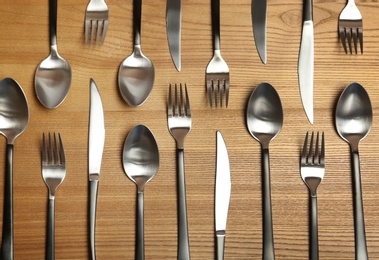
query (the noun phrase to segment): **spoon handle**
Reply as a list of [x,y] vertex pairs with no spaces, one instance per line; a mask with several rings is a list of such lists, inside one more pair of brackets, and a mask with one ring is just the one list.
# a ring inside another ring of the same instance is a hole
[[364,218],[363,205],[362,192],[360,172],[360,164],[358,151],[352,151],[353,169],[353,194],[354,216],[355,240],[355,259],[360,260],[368,260],[368,255],[366,241],[365,229]]
[[141,34],[141,20],[142,4],[142,0],[134,0],[133,3],[133,20],[134,38],[134,45],[140,45],[141,43],[140,36],[141,38],[140,32]]
[[212,0],[211,4],[212,20],[213,41],[214,46],[214,50],[220,50],[220,0]]
[[2,243],[0,257],[3,260],[13,260],[13,170],[12,166],[13,162],[13,151],[14,147],[13,144],[7,144],[6,149],[6,165],[5,176],[4,199],[3,222],[2,239]]
[[144,260],[145,257],[144,252],[144,192],[139,190],[137,194],[137,219],[136,246],[136,255],[135,259],[138,260]]
[[262,150],[262,181],[263,203],[263,260],[271,260],[275,259],[274,248],[273,230],[272,217],[271,196],[270,181],[270,170],[269,155],[269,151],[267,147]]
[[50,36],[50,44],[51,46],[55,46],[57,43],[56,39],[57,27],[57,0],[49,0],[49,18]]
[[190,258],[189,240],[188,229],[188,221],[187,216],[186,197],[185,177],[184,166],[184,149],[177,149],[177,155],[178,177],[178,212],[179,210],[178,219],[178,225],[179,223],[178,232],[178,259],[185,260],[189,260]]

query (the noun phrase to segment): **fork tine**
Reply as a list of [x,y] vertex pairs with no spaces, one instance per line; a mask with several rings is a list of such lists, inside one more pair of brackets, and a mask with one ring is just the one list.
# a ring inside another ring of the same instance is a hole
[[93,43],[95,35],[96,24],[96,20],[92,20],[91,27],[91,35],[90,44],[94,44]]
[[185,114],[184,106],[183,97],[182,85],[180,82],[180,115],[184,116]]
[[98,44],[100,37],[101,32],[103,28],[103,20],[99,20],[97,23],[97,30],[96,41],[96,45]]
[[345,34],[345,30],[343,26],[339,26],[339,33],[341,42],[343,46],[344,50],[347,55],[348,51],[347,53],[346,39]]
[[317,132],[316,136],[315,151],[314,160],[314,164],[319,164],[319,158],[320,160],[319,153],[319,132]]
[[54,131],[53,136],[53,151],[54,163],[58,163],[57,164],[59,163],[58,149],[56,137],[56,133]]
[[211,87],[212,85],[211,80],[206,80],[207,90],[208,99],[210,104],[210,107],[212,107],[212,92]]
[[213,80],[213,84],[212,88],[214,93],[215,103],[215,104],[216,109],[218,105],[217,98],[217,92],[218,88],[219,80]]
[[351,29],[350,27],[346,27],[346,36],[350,52],[351,55],[352,53],[351,38],[352,38],[351,35]]
[[308,163],[314,164],[313,148],[314,133],[312,130],[312,133],[310,143],[309,150],[308,159]]
[[228,107],[229,93],[229,80],[226,80],[225,83],[225,95],[226,107]]
[[354,44],[355,54],[357,54],[357,28],[352,28],[352,32],[353,40]]
[[51,164],[52,162],[52,148],[51,135],[49,131],[48,140],[48,163]]
[[101,44],[104,44],[105,37],[107,32],[108,24],[109,23],[108,20],[105,20],[104,22],[104,26],[102,34],[102,39]]
[[360,44],[360,46],[361,54],[363,54],[363,31],[362,27],[358,27],[358,36]]
[[168,101],[168,117],[172,117],[173,116],[172,111],[173,110],[172,103],[172,88],[171,84],[169,84],[169,88]]
[[322,132],[321,145],[320,163],[320,165],[323,165],[321,166],[325,165],[325,145],[324,136],[324,132]]
[[190,106],[189,97],[186,84],[185,85],[186,102],[186,114],[189,118],[191,115]]
[[220,107],[222,107],[222,102],[224,87],[224,80],[220,81],[219,82],[219,89],[220,95],[219,93],[220,101]]
[[46,162],[46,148],[47,150],[45,138],[45,133],[43,133],[42,144],[42,163],[45,164]]
[[[60,164],[65,165],[66,162],[65,157],[64,149],[62,139],[60,133],[58,133],[59,142],[60,150]],[[58,150],[57,151],[58,153]]]
[[179,115],[178,102],[178,97],[177,84],[175,84],[175,92],[174,107],[174,115],[177,116]]
[[85,43],[88,44],[88,37],[90,25],[90,20],[87,20],[86,18],[85,25]]
[[308,137],[308,133],[307,131],[304,142],[303,149],[301,157],[301,163],[302,165],[306,165],[307,163],[307,149]]

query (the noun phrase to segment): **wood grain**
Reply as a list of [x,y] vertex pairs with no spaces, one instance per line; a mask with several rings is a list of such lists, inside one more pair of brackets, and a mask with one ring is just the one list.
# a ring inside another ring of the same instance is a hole
[[[11,77],[17,80],[25,91],[30,107],[30,122],[28,128],[15,142],[14,167],[14,201],[15,259],[44,259],[47,210],[47,189],[41,177],[40,156],[42,132],[59,131],[64,141],[68,165],[66,179],[57,192],[56,203],[56,259],[88,259],[87,219],[88,191],[88,156],[89,78],[94,78],[100,90],[105,111],[106,137],[98,199],[96,239],[98,260],[119,259],[134,259],[136,202],[136,187],[124,174],[121,161],[121,155],[124,139],[135,124],[147,124],[156,137],[161,154],[161,166],[158,174],[145,188],[145,235],[146,259],[177,259],[177,213],[175,144],[167,129],[166,104],[169,83],[188,83],[194,126],[185,143],[185,162],[191,259],[214,259],[215,252],[214,229],[215,133],[219,129],[224,136],[230,155],[232,182],[232,191],[228,222],[225,259],[260,259],[262,252],[262,232],[260,146],[248,133],[245,123],[245,109],[250,93],[261,82],[269,82],[277,89],[283,104],[285,117],[283,130],[270,145],[272,202],[276,259],[308,259],[308,192],[299,174],[299,155],[306,131],[324,131],[326,138],[326,174],[318,193],[320,259],[354,259],[354,237],[350,157],[348,145],[337,134],[334,127],[334,107],[341,92],[350,82],[360,82],[370,94],[374,111],[374,123],[370,134],[360,145],[362,180],[367,240],[370,259],[379,259],[379,229],[378,182],[379,132],[377,117],[379,110],[379,47],[379,25],[377,21],[379,6],[377,1],[356,1],[363,16],[364,36],[364,55],[345,55],[337,36],[337,18],[346,1],[314,0],[315,40],[315,75],[314,79],[315,125],[309,125],[302,107],[297,80],[297,65],[302,23],[302,0],[268,0],[268,64],[263,66],[258,56],[253,38],[249,0],[221,0],[221,45],[222,55],[229,65],[231,78],[230,105],[228,109],[209,109],[204,83],[205,69],[212,56],[210,1],[183,0],[182,42],[182,72],[176,72],[169,53],[165,25],[166,0],[144,0],[142,11],[142,51],[154,62],[156,73],[154,89],[146,103],[139,108],[131,108],[122,99],[118,91],[117,76],[119,65],[132,52],[132,1],[108,0],[110,23],[104,46],[85,46],[84,41],[84,14],[88,0],[73,0],[59,1],[58,14],[58,51],[70,63],[73,73],[72,85],[68,97],[58,109],[48,110],[40,105],[34,91],[34,74],[37,66],[49,53],[48,16],[48,1],[3,0],[0,9],[0,78]],[[5,156],[5,138],[0,138],[0,172],[4,172]],[[0,194],[3,194],[4,179],[0,177]],[[0,198],[0,214],[3,203]]]

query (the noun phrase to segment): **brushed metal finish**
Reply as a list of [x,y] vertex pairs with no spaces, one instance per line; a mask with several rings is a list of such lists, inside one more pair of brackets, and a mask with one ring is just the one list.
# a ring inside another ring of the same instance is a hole
[[298,73],[300,92],[303,106],[306,114],[310,123],[313,124],[314,120],[313,101],[314,65],[314,34],[313,21],[309,20],[304,22],[302,32],[301,44],[299,57],[298,68]]
[[57,38],[56,34],[57,30],[57,0],[49,0],[49,14],[50,36],[50,55],[39,64],[35,73],[35,83],[34,81],[36,95],[41,104],[47,108],[52,109],[57,107],[66,99],[71,85],[72,75],[71,68],[68,62],[58,54],[57,45]]
[[142,53],[141,46],[141,22],[142,0],[133,0],[133,18],[134,40],[134,48],[133,53],[122,62],[119,68],[118,81],[119,90],[124,101],[133,107],[141,106],[148,98],[152,90],[155,77],[155,70],[152,61]]
[[89,180],[98,180],[100,176],[100,171],[103,152],[105,139],[105,131],[104,116],[103,107],[99,91],[94,80],[90,78],[90,107],[89,130],[89,167]]
[[224,140],[221,133],[217,130],[217,154],[216,173],[215,196],[215,228],[217,241],[217,259],[221,260],[224,259],[224,247],[226,231],[227,218],[230,200],[231,190],[231,182],[230,169],[229,158],[227,148]]
[[159,152],[157,143],[150,129],[143,125],[137,125],[129,133],[125,141],[123,149],[123,167],[126,174],[137,186],[137,219],[136,242],[136,249],[135,260],[142,260],[145,258],[144,245],[144,189],[146,184],[157,174],[159,167]]
[[338,101],[336,109],[335,122],[337,131],[341,138],[350,144],[352,162],[353,184],[354,223],[355,235],[355,253],[356,259],[364,260],[368,259],[368,255],[365,230],[364,215],[360,168],[360,164],[358,148],[359,142],[367,136],[372,126],[373,116],[371,101],[367,92],[359,83],[352,83],[343,91]]
[[92,260],[96,260],[95,237],[96,215],[97,199],[101,165],[104,146],[105,138],[104,113],[101,98],[97,87],[93,79],[90,79],[90,107],[89,130],[89,143],[88,147],[89,169],[89,241],[90,251]]
[[283,110],[280,98],[273,86],[268,83],[261,83],[252,93],[248,102],[247,113],[247,126],[250,134],[261,144],[262,162],[262,182],[263,218],[263,260],[275,259],[272,216],[271,197],[270,174],[269,143],[278,135],[282,128],[283,122]]
[[2,240],[0,258],[6,260],[13,260],[14,255],[13,206],[13,162],[14,142],[17,137],[25,131],[29,121],[29,109],[25,94],[20,85],[14,80],[10,78],[6,78],[0,81],[0,113],[1,117],[0,132],[6,139],[6,152],[5,167],[3,215]]
[[266,25],[267,15],[267,1],[265,0],[252,0],[251,10],[252,16],[253,31],[254,35],[255,43],[257,50],[262,62],[265,64],[267,63],[267,49],[266,51],[267,45],[266,38],[267,29]]
[[182,6],[181,0],[167,0],[166,15],[166,20],[167,34],[170,53],[175,66],[178,71],[182,70],[181,69],[181,25],[182,15],[181,4]]

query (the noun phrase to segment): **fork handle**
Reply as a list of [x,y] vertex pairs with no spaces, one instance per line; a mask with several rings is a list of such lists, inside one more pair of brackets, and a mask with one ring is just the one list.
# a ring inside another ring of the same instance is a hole
[[313,4],[312,0],[304,0],[304,8],[303,13],[304,11],[303,15],[304,17],[303,16],[304,21],[312,21],[313,19]]
[[213,41],[214,46],[214,50],[220,50],[220,0],[212,0],[211,5],[212,21]]
[[54,214],[55,203],[55,199],[53,196],[49,196],[48,205],[48,216],[47,231],[46,250],[46,260],[54,260],[55,258],[55,248],[54,250],[55,242],[55,232],[54,225],[55,221]]
[[313,260],[317,260],[319,259],[318,248],[318,224],[317,205],[317,197],[315,196],[311,196],[310,200],[311,218],[310,226],[311,230],[310,235],[310,259]]
[[190,258],[189,240],[188,229],[187,209],[186,202],[186,189],[185,185],[184,162],[184,149],[177,149],[177,155],[178,177],[178,212],[179,210],[178,219],[178,260],[189,260]]
[[13,260],[13,216],[13,166],[12,168],[13,160],[13,151],[14,147],[13,144],[7,144],[6,149],[6,164],[5,175],[4,198],[3,222],[2,237],[2,242],[0,258],[3,260]]
[[50,44],[51,46],[55,46],[57,43],[56,37],[57,31],[57,0],[49,0],[49,19],[50,37]]
[[365,229],[364,216],[363,205],[362,192],[360,172],[360,167],[359,156],[358,151],[354,152],[353,150],[352,154],[353,166],[353,194],[354,216],[355,240],[355,259],[360,260],[368,260],[368,255],[366,241]]
[[95,240],[95,234],[96,216],[96,212],[97,200],[99,181],[97,180],[93,180],[89,181],[89,191],[90,195],[89,206],[89,228],[90,244],[90,248],[91,260],[95,260],[96,259]]
[[141,20],[142,4],[142,0],[134,0],[133,3],[133,20],[134,38],[134,45],[140,45],[141,43]]
[[262,181],[263,203],[263,260],[271,260],[275,259],[274,248],[273,228],[272,217],[271,197],[270,178],[270,169],[269,156],[269,152],[268,148],[262,148]]

